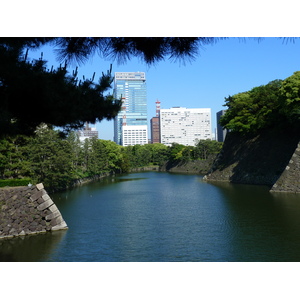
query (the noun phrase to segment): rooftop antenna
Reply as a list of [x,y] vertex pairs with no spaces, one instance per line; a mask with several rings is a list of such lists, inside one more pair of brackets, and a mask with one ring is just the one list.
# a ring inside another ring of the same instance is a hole
[[155,101],[156,105],[156,117],[159,117],[160,113],[160,104],[161,102],[157,99],[156,103]]

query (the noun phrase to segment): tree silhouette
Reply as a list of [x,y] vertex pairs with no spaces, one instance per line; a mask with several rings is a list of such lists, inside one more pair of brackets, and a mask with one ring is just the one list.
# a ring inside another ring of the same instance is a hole
[[[45,37],[20,37],[8,38],[0,38],[0,99],[1,103],[0,118],[0,135],[27,134],[32,134],[37,126],[42,122],[50,125],[63,127],[65,130],[81,128],[85,122],[93,122],[114,118],[120,109],[121,103],[111,95],[105,95],[110,90],[112,81],[111,70],[101,76],[98,83],[94,83],[94,78],[78,81],[77,72],[68,75],[66,66],[74,61],[80,64],[85,63],[90,57],[96,53],[102,57],[122,63],[133,57],[137,57],[148,64],[153,64],[167,58],[176,61],[180,60],[184,61],[194,59],[199,51],[203,46],[217,42],[223,38],[201,37]],[[52,45],[58,60],[63,65],[57,69],[48,70],[42,57],[38,60],[27,62],[28,49],[36,49],[47,44]]]

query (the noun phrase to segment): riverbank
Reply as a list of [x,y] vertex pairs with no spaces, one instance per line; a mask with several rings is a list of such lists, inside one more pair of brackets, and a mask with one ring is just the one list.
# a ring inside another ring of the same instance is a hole
[[163,172],[179,173],[188,174],[199,174],[203,175],[207,173],[211,168],[214,161],[216,157],[216,155],[211,155],[207,158],[209,159],[186,161],[172,162],[170,161],[164,164],[159,170]]
[[23,236],[33,234],[44,233],[68,228],[60,212],[44,188],[43,184],[41,183],[36,185],[19,187],[8,187],[0,189],[0,238],[10,238],[18,236]]
[[[68,229],[67,225],[57,207],[45,189],[43,184],[41,182],[40,184],[28,186],[8,186],[0,188],[0,239],[11,238],[21,236],[43,233],[65,229]],[[106,172],[102,174],[74,180],[72,184],[66,187],[58,189],[47,188],[51,193],[65,190],[99,180],[105,177],[115,175],[115,172]]]
[[130,173],[134,172],[147,171],[160,171],[160,167],[158,166],[146,166],[144,167],[131,168],[130,170]]

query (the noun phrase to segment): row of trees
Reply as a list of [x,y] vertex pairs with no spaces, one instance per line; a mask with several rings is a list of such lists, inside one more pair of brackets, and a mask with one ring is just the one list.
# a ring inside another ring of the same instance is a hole
[[20,135],[3,139],[0,140],[0,179],[27,178],[32,182],[43,182],[48,188],[57,189],[70,185],[73,181],[78,179],[102,174],[108,172],[128,172],[132,168],[153,165],[161,165],[168,161],[185,161],[199,159],[206,159],[209,154],[216,153],[220,150],[222,144],[215,141],[199,141],[195,147],[191,146],[185,146],[178,144],[174,144],[170,147],[162,144],[153,144],[139,145],[123,147],[111,141],[92,138],[81,142],[75,132],[70,132],[67,137],[61,137],[58,131],[52,130],[47,125],[41,125],[37,129],[34,136],[29,137],[24,135]]
[[300,71],[298,71],[284,80],[275,80],[268,83],[268,84],[255,87],[249,91],[241,93],[225,98],[225,105],[228,108],[226,113],[222,118],[220,123],[223,127],[233,131],[245,133],[256,133],[265,128],[279,127],[291,127],[296,129],[300,129]]

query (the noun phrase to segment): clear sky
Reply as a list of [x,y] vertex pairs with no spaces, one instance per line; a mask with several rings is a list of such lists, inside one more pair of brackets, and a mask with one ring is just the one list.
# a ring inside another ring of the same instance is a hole
[[[101,59],[96,55],[83,65],[79,66],[79,79],[83,76],[90,78],[96,72],[95,81],[99,78],[102,72],[106,72],[112,63],[112,72],[127,71],[131,72],[138,71],[146,72],[147,89],[148,117],[149,121],[155,114],[155,100],[161,101],[161,108],[170,108],[174,106],[180,106],[190,108],[212,108],[212,130],[216,128],[216,113],[224,108],[224,97],[249,90],[254,87],[265,84],[276,79],[284,79],[290,76],[296,71],[300,70],[300,38],[293,42],[273,37],[271,38],[263,38],[260,42],[252,38],[241,39],[237,38],[230,38],[226,40],[221,40],[212,45],[208,45],[200,49],[197,58],[193,61],[184,63],[171,61],[167,59],[150,66],[135,58],[120,65],[114,62]],[[48,61],[48,67],[57,66],[58,62],[51,47],[45,47],[31,54],[31,58],[38,58],[42,50],[44,59]],[[96,124],[101,139],[113,140],[113,121],[105,121]],[[74,69],[76,65],[71,65],[70,70]]]

